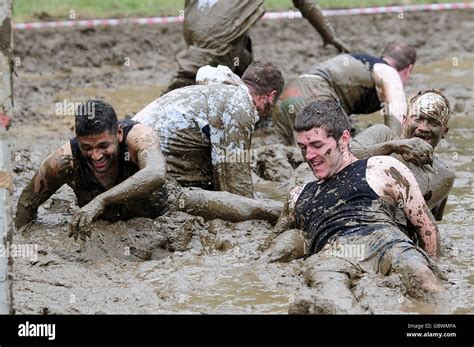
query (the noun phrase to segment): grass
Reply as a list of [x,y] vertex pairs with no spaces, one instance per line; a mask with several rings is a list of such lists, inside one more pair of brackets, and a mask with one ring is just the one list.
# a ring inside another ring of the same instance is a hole
[[[184,0],[73,0],[13,0],[13,16],[15,22],[63,19],[70,19],[70,15],[74,14],[76,19],[107,18],[122,18],[128,16],[155,16],[170,15],[177,16],[184,5]],[[460,2],[463,0],[345,0],[314,0],[323,8],[336,8],[359,7],[410,4],[445,2]],[[265,8],[270,11],[283,10],[288,10],[292,8],[292,0],[265,0]]]

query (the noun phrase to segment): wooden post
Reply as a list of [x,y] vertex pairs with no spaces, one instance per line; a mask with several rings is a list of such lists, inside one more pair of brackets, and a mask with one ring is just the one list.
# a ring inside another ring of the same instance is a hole
[[0,0],[0,82],[1,86],[0,91],[0,314],[13,314],[12,275],[12,260],[9,254],[9,247],[11,243],[12,234],[11,207],[11,193],[13,181],[10,150],[8,144],[8,135],[7,130],[13,114],[12,81],[12,34],[11,11],[11,0]]

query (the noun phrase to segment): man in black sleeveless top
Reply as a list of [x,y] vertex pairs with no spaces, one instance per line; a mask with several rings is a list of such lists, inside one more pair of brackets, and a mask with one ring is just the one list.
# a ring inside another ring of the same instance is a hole
[[399,41],[393,41],[386,46],[381,57],[364,54],[342,54],[318,64],[314,66],[305,73],[286,85],[279,99],[279,107],[273,113],[273,122],[288,144],[294,144],[293,128],[295,117],[304,107],[317,98],[327,98],[337,101],[348,116],[352,114],[370,114],[383,108],[386,125],[400,135],[402,118],[406,113],[406,100],[403,86],[407,83],[416,60],[416,51],[414,47]]
[[[351,292],[351,280],[361,277],[363,272],[375,272],[387,275],[394,273],[400,274],[409,295],[421,299],[444,290],[434,273],[436,267],[432,259],[437,259],[439,250],[439,238],[438,231],[413,175],[407,167],[393,157],[377,156],[360,161],[349,151],[350,133],[350,121],[335,101],[326,99],[313,102],[303,109],[296,119],[295,126],[298,146],[317,179],[303,187],[297,187],[292,190],[286,206],[275,228],[275,234],[288,230],[278,237],[268,252],[270,261],[289,260],[306,255],[306,277],[310,285],[318,288],[311,299],[297,299],[290,307],[290,312],[327,312],[327,303],[333,295],[338,295],[328,312],[361,312]],[[402,209],[406,217],[413,225],[421,241],[422,248],[418,247],[395,224],[395,212],[398,207]]]
[[18,202],[15,221],[16,227],[20,228],[36,218],[38,208],[64,184],[70,185],[76,195],[78,204],[81,208],[74,217],[70,226],[70,236],[84,240],[91,234],[90,223],[99,218],[111,221],[136,217],[156,217],[163,213],[167,197],[163,186],[165,179],[165,161],[161,153],[159,140],[151,128],[130,120],[118,122],[117,116],[111,105],[97,100],[90,100],[78,107],[76,111],[75,128],[76,136],[45,159],[21,195]]

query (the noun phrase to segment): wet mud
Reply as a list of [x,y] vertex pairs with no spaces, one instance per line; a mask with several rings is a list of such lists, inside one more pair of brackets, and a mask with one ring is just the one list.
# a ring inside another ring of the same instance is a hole
[[[15,310],[19,313],[286,313],[290,308],[311,310],[311,296],[318,295],[305,278],[305,260],[269,263],[260,248],[272,230],[272,224],[262,221],[227,222],[220,220],[208,220],[182,212],[172,212],[155,219],[137,218],[124,222],[95,222],[91,238],[82,244],[67,237],[68,225],[77,209],[71,188],[63,187],[39,209],[38,220],[14,235],[13,243],[37,245],[37,256],[14,257],[14,287]],[[72,137],[73,116],[58,111],[65,102],[76,102],[93,97],[103,98],[114,106],[120,118],[129,118],[158,96],[178,67],[173,56],[185,47],[180,25],[163,26],[122,26],[105,28],[20,31],[14,33],[14,56],[20,58],[14,83],[15,119],[10,132],[14,173],[14,203],[40,163],[48,154]],[[379,53],[390,39],[406,39],[417,47],[419,58],[407,90],[409,96],[419,89],[438,88],[446,94],[454,110],[448,135],[434,152],[456,172],[456,178],[443,220],[439,225],[443,252],[439,265],[446,277],[444,285],[452,297],[437,304],[410,299],[397,276],[384,277],[368,274],[359,279],[351,290],[363,313],[474,313],[472,236],[474,191],[472,144],[473,110],[474,36],[465,34],[473,30],[474,11],[407,13],[402,21],[397,14],[330,18],[338,35],[355,50],[371,53]],[[334,47],[321,48],[322,40],[305,20],[259,21],[250,31],[256,59],[272,61],[280,66],[287,82],[312,66],[338,53]],[[311,171],[301,157],[298,149],[285,146],[271,125],[257,128],[252,144],[257,151],[258,159],[252,164],[258,197],[282,200],[292,187],[312,180]],[[357,117],[357,125],[362,129],[383,120],[381,114]],[[306,305],[300,298],[308,298]]]

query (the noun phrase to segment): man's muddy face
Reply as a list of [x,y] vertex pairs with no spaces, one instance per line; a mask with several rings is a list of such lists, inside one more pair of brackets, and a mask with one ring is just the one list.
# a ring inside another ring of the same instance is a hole
[[341,145],[332,137],[328,137],[326,131],[321,128],[314,128],[310,130],[301,132],[297,132],[297,143],[301,150],[303,157],[310,167],[318,180],[321,180],[329,178],[338,172],[343,162],[343,155]]
[[275,98],[275,93],[271,93],[266,95],[258,95],[253,97],[253,101],[258,113],[261,118],[265,118],[271,115],[274,106],[276,101]]
[[117,134],[113,134],[109,131],[106,131],[100,134],[94,135],[79,136],[78,139],[79,147],[82,154],[86,159],[91,169],[97,173],[106,173],[112,166],[118,162],[119,148],[119,142],[121,139],[121,128]]
[[404,119],[403,130],[405,138],[417,137],[427,142],[434,148],[436,147],[441,139],[448,132],[447,119],[447,109],[444,105],[444,100],[442,104],[437,104],[435,99],[431,98],[428,94],[425,94],[416,99],[414,103],[408,105],[408,116]]

